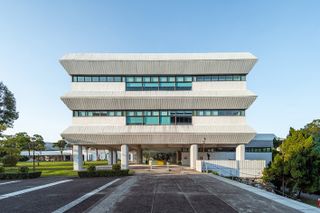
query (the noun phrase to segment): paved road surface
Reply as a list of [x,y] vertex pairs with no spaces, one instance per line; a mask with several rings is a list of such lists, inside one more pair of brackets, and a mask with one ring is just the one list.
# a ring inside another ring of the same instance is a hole
[[[1,199],[2,195],[43,185],[50,183],[54,183],[59,181],[68,180],[67,178],[40,178],[36,179],[23,180],[19,182],[10,184],[0,185],[0,212],[4,212],[8,213],[13,212],[15,213],[20,212],[28,213],[29,212],[40,212],[38,213],[52,212],[66,205],[89,192],[102,186],[115,179],[116,178],[95,178],[85,179],[75,178],[70,181],[38,190],[22,194],[17,196]],[[86,210],[102,198],[109,195],[118,185],[120,185],[127,179],[122,177],[122,179],[84,201],[68,211],[69,212],[81,212]],[[9,181],[1,181],[0,184]]]
[[[284,213],[288,212],[293,213],[298,211],[285,206],[252,193],[203,174],[164,174],[156,173],[154,174],[139,174],[133,177],[123,177],[118,180],[115,178],[93,178],[85,179],[75,178],[71,179],[65,178],[40,178],[8,183],[10,181],[0,181],[0,212],[4,212],[8,213],[13,212],[17,213],[22,212],[39,212],[43,213],[56,211],[62,207],[69,206],[83,196],[93,191],[92,195],[82,202],[77,203],[65,212],[96,212],[97,208],[100,212],[106,212],[107,209],[114,213],[172,213],[177,213],[181,212],[188,213],[204,213],[221,212],[225,213],[244,212],[275,213],[279,212]],[[111,185],[112,181],[117,181]]]
[[288,212],[293,213],[297,211],[242,189],[222,182],[213,178],[200,174],[187,174],[185,175],[145,175],[139,176],[138,180],[114,207],[111,212],[118,213],[139,213],[143,212],[162,213],[175,213],[179,212],[192,213],[209,213],[218,212],[220,213],[249,212],[283,213]]

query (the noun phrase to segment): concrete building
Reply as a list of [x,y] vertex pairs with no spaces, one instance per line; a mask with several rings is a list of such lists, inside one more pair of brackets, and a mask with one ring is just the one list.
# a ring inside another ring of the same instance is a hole
[[[273,140],[276,136],[273,134],[257,134],[249,143],[245,145],[245,160],[264,160],[268,164],[272,159]],[[204,149],[204,153],[200,147],[199,155],[199,159],[204,160],[236,160],[236,147],[227,147],[219,146],[214,148],[210,147]],[[189,155],[189,150],[186,148],[184,148],[182,154],[182,165],[189,165],[190,160]]]
[[170,153],[168,160],[195,168],[197,159],[204,159],[220,148],[227,150],[235,150],[234,159],[243,160],[248,156],[245,151],[245,146],[256,136],[255,132],[246,122],[245,112],[255,100],[257,96],[247,88],[246,77],[258,59],[250,53],[179,53],[175,54],[69,54],[63,57],[60,62],[72,79],[71,90],[61,98],[72,112],[72,125],[62,132],[62,137],[73,144],[74,164],[74,170],[82,169],[82,156],[77,154],[82,152],[82,147],[91,147],[111,150],[110,162],[115,163],[114,157],[119,150],[122,169],[128,168],[128,159],[129,151],[133,153],[136,163],[141,163],[143,159],[143,154],[150,152]]

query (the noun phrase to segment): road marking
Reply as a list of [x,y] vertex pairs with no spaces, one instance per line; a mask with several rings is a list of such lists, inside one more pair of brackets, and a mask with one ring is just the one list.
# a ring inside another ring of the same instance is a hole
[[14,183],[21,182],[21,180],[15,180],[17,181],[12,181],[1,183],[0,184],[0,185],[4,185]]
[[56,185],[72,181],[73,180],[61,180],[63,181],[59,181],[43,185],[39,186],[26,189],[10,193],[2,195],[0,195],[0,200],[1,200],[15,196],[30,192],[38,190],[45,188],[46,188]]
[[80,203],[85,200],[97,193],[113,184],[121,179],[118,178],[92,191],[75,200],[68,204],[52,212],[53,213],[62,213],[67,211]]

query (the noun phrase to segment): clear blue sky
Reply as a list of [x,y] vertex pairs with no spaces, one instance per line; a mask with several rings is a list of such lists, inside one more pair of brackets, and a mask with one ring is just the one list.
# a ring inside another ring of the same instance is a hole
[[247,112],[248,122],[258,132],[274,133],[282,137],[286,135],[290,126],[297,128],[302,127],[308,122],[320,117],[320,1],[253,1],[183,1],[138,1],[16,1],[0,1],[0,81],[4,82],[15,95],[20,118],[15,122],[15,127],[6,133],[25,131],[31,134],[38,133],[44,136],[46,141],[57,141],[61,133],[71,122],[71,113],[59,98],[70,89],[70,78],[58,62],[59,58],[69,52],[210,52],[247,51],[252,53],[260,59],[248,77],[248,87],[258,95],[258,99]]

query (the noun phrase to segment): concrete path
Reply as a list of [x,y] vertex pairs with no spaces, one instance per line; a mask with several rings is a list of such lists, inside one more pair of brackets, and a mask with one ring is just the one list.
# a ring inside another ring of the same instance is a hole
[[171,175],[165,174],[146,174],[136,176],[137,180],[132,183],[131,187],[127,187],[125,193],[121,192],[116,189],[113,193],[119,193],[117,202],[108,202],[108,196],[103,201],[96,205],[95,210],[100,209],[100,211],[90,211],[93,212],[134,213],[142,213],[146,212],[155,213],[160,213],[164,212],[169,213],[187,212],[194,213],[205,213],[222,212],[226,213],[241,212],[278,213],[276,212],[287,213],[293,213],[298,211],[268,199],[213,178],[203,174],[186,174],[182,175],[176,174]]

